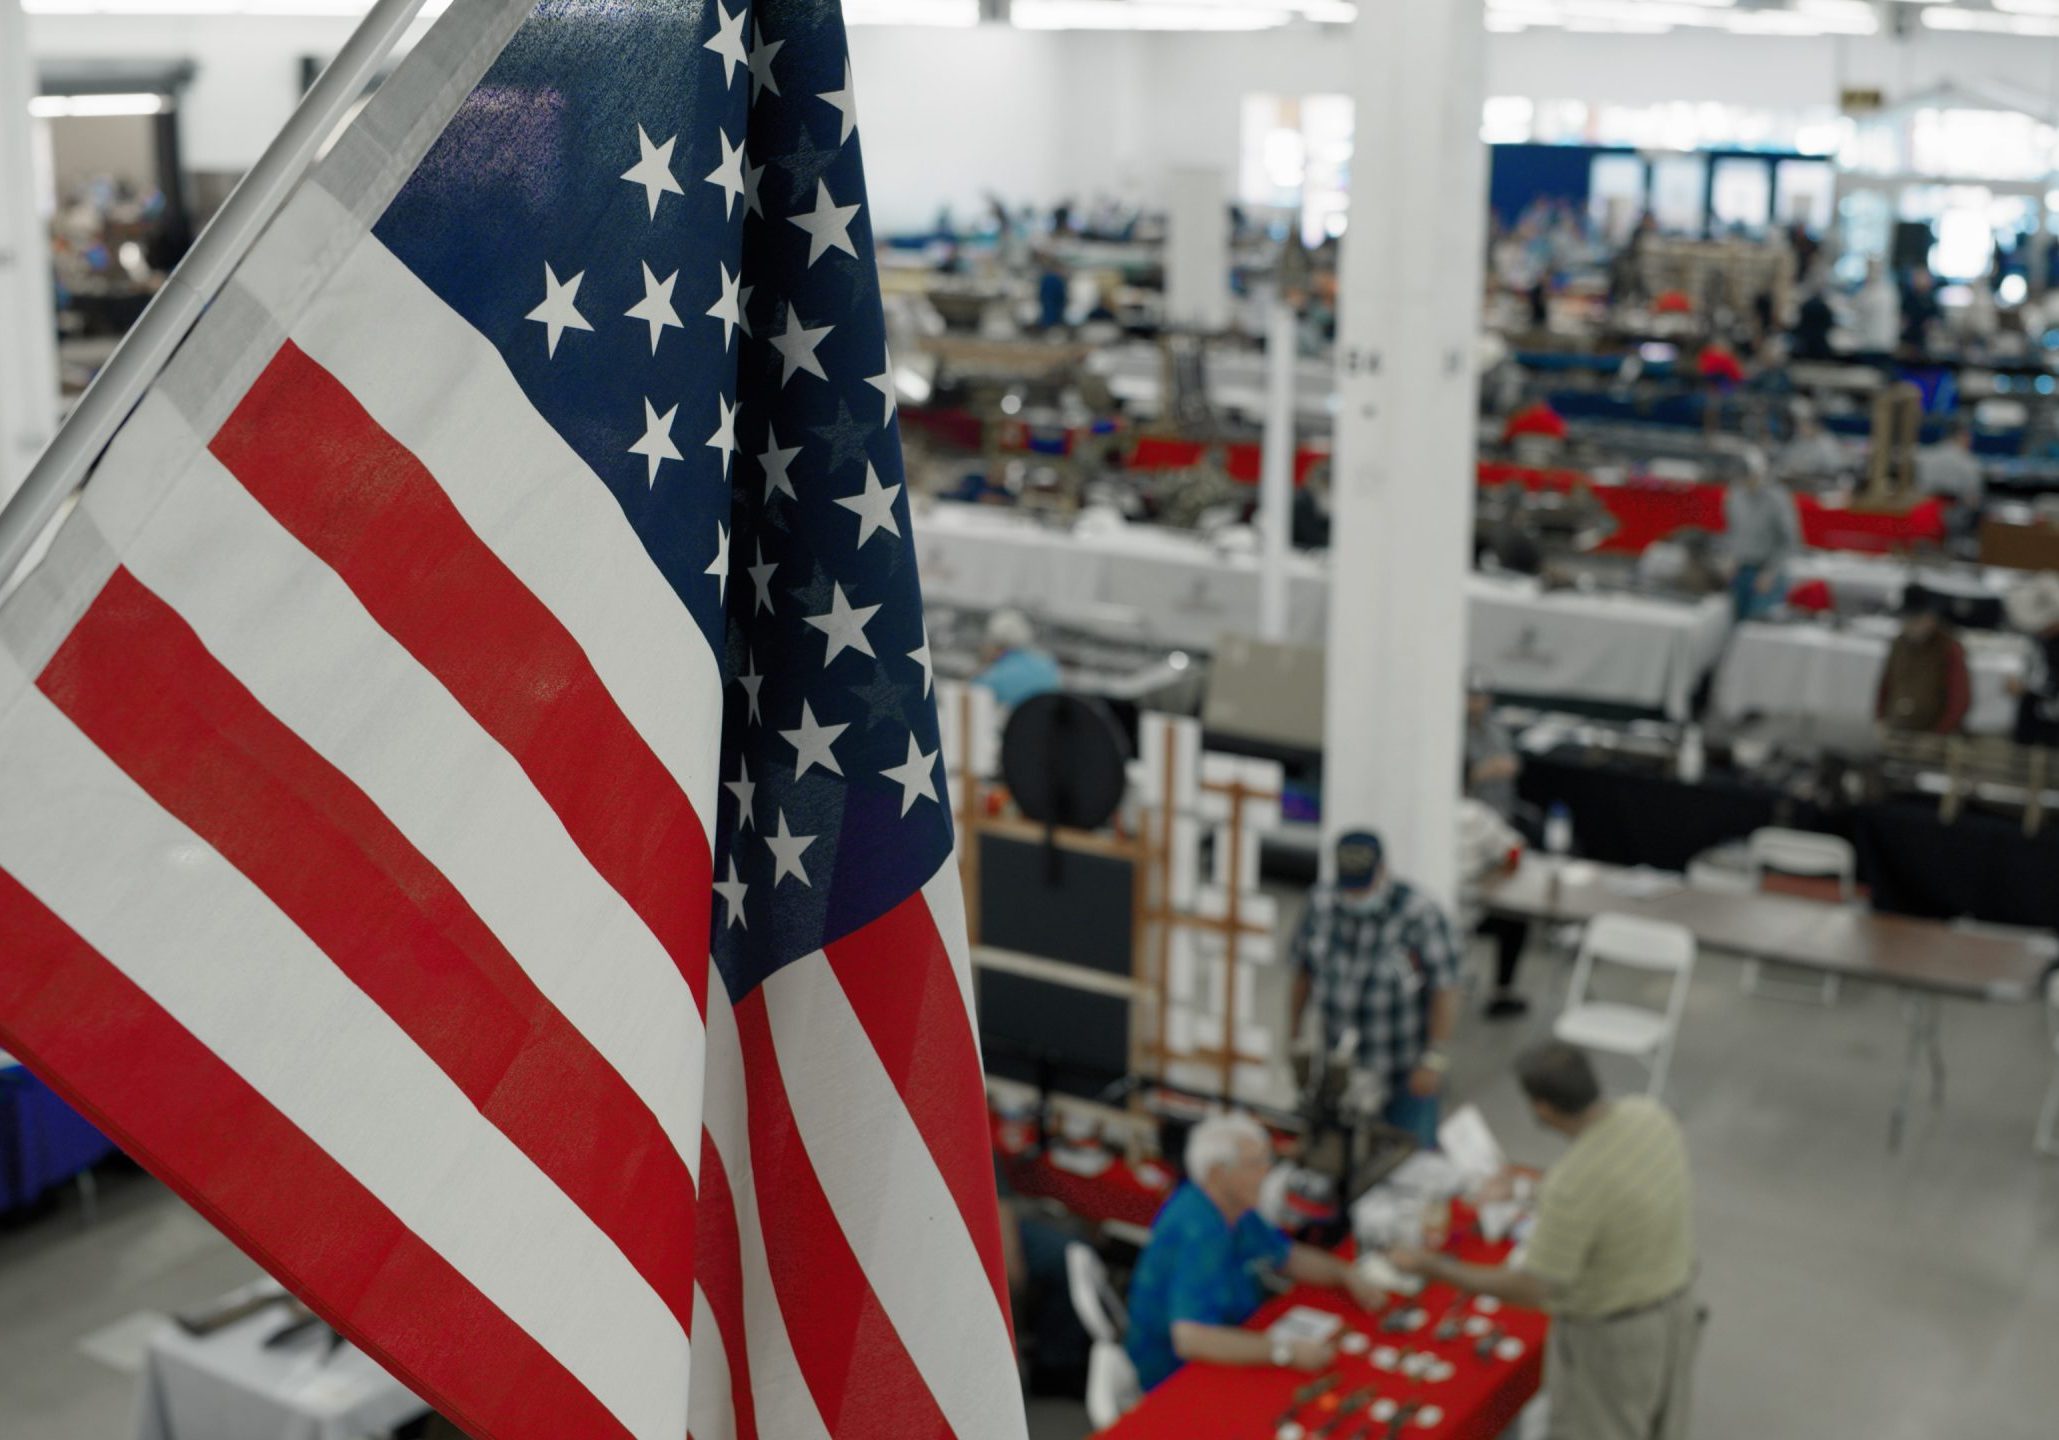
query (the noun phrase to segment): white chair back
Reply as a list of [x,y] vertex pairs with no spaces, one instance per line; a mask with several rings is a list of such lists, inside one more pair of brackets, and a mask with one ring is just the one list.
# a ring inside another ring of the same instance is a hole
[[1756,889],[1761,887],[1768,873],[1803,878],[1835,879],[1840,883],[1841,898],[1848,901],[1855,897],[1857,881],[1857,859],[1854,847],[1840,837],[1769,826],[1754,832],[1746,844]]
[[1695,958],[1696,943],[1692,932],[1677,924],[1606,912],[1591,919],[1583,935],[1579,957],[1582,964],[1596,960],[1656,972],[1677,973],[1691,969]]
[[1142,1388],[1134,1365],[1121,1344],[1097,1341],[1089,1350],[1085,1402],[1089,1422],[1096,1431],[1107,1429],[1142,1400]]
[[[1692,932],[1681,926],[1624,915],[1604,913],[1589,922],[1578,953],[1565,1008],[1553,1029],[1558,1037],[1584,1046],[1632,1055],[1651,1067],[1650,1094],[1662,1095],[1689,993],[1697,945]],[[1591,1000],[1590,993],[1597,967],[1606,964],[1654,974],[1670,974],[1671,982],[1663,1010]]]
[[1126,1310],[1111,1281],[1105,1264],[1092,1248],[1084,1243],[1075,1241],[1067,1245],[1065,1256],[1069,1295],[1078,1318],[1095,1345],[1120,1345],[1127,1327]]

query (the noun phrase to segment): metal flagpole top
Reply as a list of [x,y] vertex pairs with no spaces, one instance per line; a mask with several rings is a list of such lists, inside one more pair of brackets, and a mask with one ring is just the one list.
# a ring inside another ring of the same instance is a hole
[[103,367],[0,515],[0,592],[68,495],[75,491],[132,408],[306,172],[319,150],[421,9],[425,0],[379,0],[309,91],[255,166],[249,171]]

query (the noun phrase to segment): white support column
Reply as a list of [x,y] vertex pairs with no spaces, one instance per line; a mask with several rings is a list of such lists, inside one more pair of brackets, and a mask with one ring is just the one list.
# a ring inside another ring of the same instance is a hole
[[58,395],[49,248],[32,157],[33,125],[27,106],[35,92],[24,17],[17,0],[0,0],[0,505],[13,494],[55,430]]
[[1293,480],[1296,444],[1294,382],[1298,358],[1298,315],[1286,296],[1276,293],[1269,303],[1266,336],[1267,393],[1259,493],[1259,527],[1262,543],[1259,600],[1259,638],[1276,644],[1286,639],[1288,616],[1287,558],[1291,551]]
[[1327,835],[1364,823],[1383,833],[1394,869],[1447,901],[1453,897],[1475,449],[1476,365],[1484,245],[1485,151],[1479,136],[1484,84],[1482,0],[1410,0],[1360,6],[1352,37],[1356,119],[1349,218],[1340,275],[1339,382],[1326,680],[1324,818]]

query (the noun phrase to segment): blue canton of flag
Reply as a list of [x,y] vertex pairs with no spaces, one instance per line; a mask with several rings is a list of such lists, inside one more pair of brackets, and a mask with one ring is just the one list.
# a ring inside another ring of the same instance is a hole
[[837,6],[817,0],[762,0],[733,12],[713,1],[618,8],[547,2],[516,35],[373,230],[395,255],[498,348],[529,399],[604,482],[724,665],[723,791],[716,829],[713,957],[735,1001],[779,968],[893,910],[948,860],[952,840],[868,209],[850,67]]

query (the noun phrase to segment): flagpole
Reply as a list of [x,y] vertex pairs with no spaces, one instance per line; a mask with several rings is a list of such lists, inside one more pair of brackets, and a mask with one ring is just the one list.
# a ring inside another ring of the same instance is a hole
[[419,12],[425,0],[379,0],[301,101],[281,131],[215,215],[93,381],[0,515],[0,591],[61,505],[80,484],[117,429],[305,173],[317,153]]

